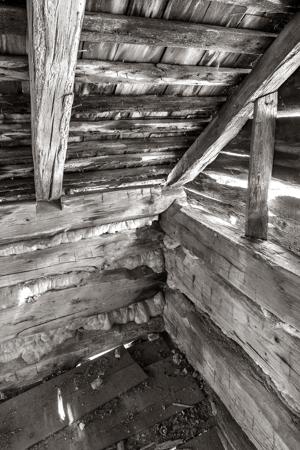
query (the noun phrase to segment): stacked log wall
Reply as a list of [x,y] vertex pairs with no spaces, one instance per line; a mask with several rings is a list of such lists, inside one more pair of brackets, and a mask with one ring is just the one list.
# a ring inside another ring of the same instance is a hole
[[167,208],[174,199],[174,194],[161,193],[161,189],[117,190],[103,194],[85,195],[64,198],[60,209],[58,205],[29,202],[1,205],[0,269],[0,391],[5,392],[30,385],[60,370],[72,367],[85,358],[134,340],[142,335],[163,330],[162,314],[164,303],[162,292],[165,283],[164,260],[162,248],[162,233],[158,225],[158,214]]
[[276,244],[261,241],[256,243],[239,236],[236,231],[209,217],[205,217],[201,211],[186,202],[177,202],[161,215],[160,224],[165,233],[165,259],[168,286],[167,303],[164,314],[167,330],[186,354],[192,364],[201,373],[257,449],[296,449],[299,438],[300,389],[299,377],[300,367],[299,293],[300,274],[298,257]]

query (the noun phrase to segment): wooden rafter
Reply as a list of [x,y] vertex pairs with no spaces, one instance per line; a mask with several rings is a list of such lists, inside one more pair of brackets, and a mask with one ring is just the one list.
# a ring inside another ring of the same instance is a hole
[[299,9],[299,5],[298,0],[213,0],[214,2],[230,4],[238,6],[250,7],[260,12],[270,12],[275,13],[294,12]]
[[254,115],[252,127],[251,149],[250,153],[249,172],[246,215],[245,228],[245,236],[261,239],[267,239],[268,231],[268,191],[272,173],[275,139],[275,130],[278,96],[277,92],[266,95],[256,100],[254,107]]
[[[239,68],[226,68],[165,64],[143,63],[126,63],[115,61],[89,60],[83,59],[77,61],[76,72],[76,81],[88,83],[107,83],[111,84],[118,83],[139,83],[155,85],[166,85],[213,86],[223,86],[234,85],[237,81],[239,76],[249,74],[251,69]],[[28,80],[29,76],[28,71],[28,61],[26,57],[14,56],[6,56],[0,56],[0,81],[21,81]]]
[[248,75],[239,88],[221,109],[218,115],[207,127],[204,131],[196,140],[175,167],[168,177],[167,185],[183,185],[192,180],[210,164],[214,161],[222,150],[239,132],[245,124],[253,110],[253,102],[260,97],[276,91],[292,74],[300,65],[300,13],[298,13],[284,29],[262,57],[252,72]]
[[[226,27],[204,24],[188,23],[181,21],[177,21],[120,15],[104,13],[86,13],[84,17],[81,41],[138,44],[143,44],[151,46],[174,47],[186,48],[190,47],[216,51],[251,54],[257,55],[262,54],[275,38],[277,34],[261,31]],[[26,18],[25,9],[1,7],[0,12],[3,18],[0,22],[0,34],[13,34],[24,35],[26,31]],[[15,9],[16,20],[13,13]],[[9,18],[5,21],[7,14]]]
[[[84,18],[82,37],[82,41],[139,44],[168,47],[185,48],[191,47],[196,48],[200,48],[212,51],[221,51],[237,53],[256,54],[261,54],[275,38],[277,34],[253,30],[222,27],[213,25],[189,23],[184,22],[140,17],[126,16],[103,13],[87,13]],[[131,34],[127,30],[134,30]]]
[[54,1],[46,0],[27,0],[28,19],[29,63],[31,102],[32,146],[34,165],[36,200],[46,201],[60,199],[62,192],[62,187],[64,164],[66,154],[73,97],[73,89],[78,49],[82,22],[85,9],[85,0],[58,0]]

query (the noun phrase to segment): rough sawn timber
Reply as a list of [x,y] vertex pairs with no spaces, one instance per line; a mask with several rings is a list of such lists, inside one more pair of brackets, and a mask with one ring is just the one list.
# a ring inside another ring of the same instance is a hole
[[[83,29],[81,37],[82,41],[97,42],[121,43],[156,46],[183,48],[191,47],[204,49],[212,51],[220,51],[236,53],[258,54],[262,54],[275,38],[277,34],[260,31],[191,23],[185,23],[181,21],[176,21],[119,15],[104,13],[86,13],[83,22]],[[134,33],[128,32],[134,29]]]
[[36,197],[37,201],[46,201],[59,199],[62,194],[62,188],[64,165],[66,154],[73,97],[73,90],[76,64],[82,23],[85,10],[85,0],[60,0],[55,2],[35,0],[27,0],[30,86],[31,96],[32,147],[33,151]]
[[299,445],[300,433],[296,418],[282,403],[273,391],[268,386],[265,379],[255,368],[237,345],[224,336],[214,324],[199,313],[191,302],[178,291],[166,291],[166,307],[164,313],[167,330],[184,353],[193,367],[198,370],[219,397],[231,414],[254,444],[258,450],[297,450]]
[[[119,83],[137,83],[150,84],[155,86],[168,84],[169,85],[208,86],[225,86],[235,84],[239,76],[248,74],[251,69],[241,68],[226,68],[171,64],[155,63],[147,63],[93,60],[87,59],[78,59],[75,74],[75,81],[83,83],[106,83],[110,84]],[[8,55],[0,56],[0,81],[26,81],[29,79],[28,68],[28,61],[27,57]]]
[[192,145],[177,164],[168,177],[167,185],[183,185],[192,180],[210,164],[214,161],[222,150],[239,132],[245,124],[253,110],[253,102],[260,97],[276,91],[296,70],[300,64],[300,12],[294,17],[264,54],[255,67],[221,109],[219,113]]
[[269,187],[272,174],[275,140],[275,132],[278,96],[277,92],[273,92],[256,100],[254,106],[254,116],[252,126],[251,146],[249,166],[248,187],[246,215],[245,224],[245,232],[246,236],[259,239],[267,239],[268,233],[268,201]]
[[288,407],[296,413],[300,414],[300,384],[299,380],[300,366],[300,341],[298,336],[289,333],[282,325],[281,320],[270,314],[264,314],[259,306],[221,277],[217,275],[199,258],[182,247],[174,248],[165,251],[166,268],[168,275],[168,286],[179,290],[188,297],[203,314],[207,314],[210,318],[222,331],[225,335],[237,342],[271,380],[277,391]]
[[[84,415],[101,406],[135,386],[145,381],[148,377],[145,373],[124,348],[120,348],[120,358],[116,359],[113,352],[93,362],[89,362],[37,386],[11,399],[0,406],[0,443],[2,449],[9,448],[16,450],[22,450],[31,446],[67,426],[72,422],[78,420]],[[95,391],[90,384],[99,377],[99,373],[104,373],[104,380],[102,385]],[[46,414],[41,414],[42,410]]]
[[299,258],[286,251],[281,247],[270,242],[249,243],[245,238],[239,236],[235,231],[207,219],[196,209],[184,204],[176,203],[161,216],[160,223],[164,231],[175,240],[202,260],[204,264],[208,264],[212,271],[252,300],[260,307],[280,318],[284,326],[298,329],[300,316],[299,289],[300,269]]
[[162,192],[161,187],[146,187],[144,188],[115,190],[111,192],[96,193],[85,195],[64,197],[62,200],[63,208],[51,208],[40,215],[36,208],[35,202],[32,201],[0,205],[0,244],[15,242],[33,237],[39,237],[69,230],[113,223],[131,219],[153,216],[159,214],[170,206],[177,197],[184,195],[181,189]]

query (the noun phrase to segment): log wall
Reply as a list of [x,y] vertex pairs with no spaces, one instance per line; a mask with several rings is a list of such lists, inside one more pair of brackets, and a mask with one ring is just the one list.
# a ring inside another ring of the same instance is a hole
[[234,230],[185,202],[173,204],[162,216],[160,223],[165,233],[165,262],[168,275],[167,283],[171,291],[167,295],[167,305],[165,309],[166,329],[186,354],[192,364],[201,373],[257,449],[296,449],[299,438],[298,419],[300,408],[299,362],[300,358],[299,301],[300,274],[298,258],[276,244],[261,241],[254,243],[238,235]]
[[51,204],[38,204],[37,210],[34,203],[11,203],[0,207],[3,224],[0,248],[0,391],[5,392],[28,386],[60,370],[72,367],[85,358],[133,340],[144,334],[163,330],[162,314],[164,302],[162,291],[165,281],[162,233],[157,223],[158,215],[174,200],[173,196],[163,195],[156,189],[114,191],[106,194],[89,195],[66,198],[62,209]]

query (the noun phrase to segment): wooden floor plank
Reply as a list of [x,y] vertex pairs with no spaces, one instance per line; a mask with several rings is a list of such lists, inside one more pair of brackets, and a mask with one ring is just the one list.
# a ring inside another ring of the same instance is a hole
[[[116,359],[112,352],[92,362],[80,366],[30,390],[0,405],[0,448],[4,450],[23,450],[72,423],[84,415],[96,408],[103,405],[132,387],[146,380],[147,376],[137,363],[136,364],[125,349],[121,349],[120,358]],[[100,374],[103,379],[103,384],[96,390],[90,385]]]
[[95,411],[93,415],[82,418],[80,423],[75,423],[62,432],[58,433],[35,447],[35,449],[60,450],[99,450],[104,449],[144,430],[155,424],[168,418],[185,409],[187,405],[194,405],[203,399],[203,394],[191,375],[185,375],[177,371],[169,357],[165,359],[150,365],[147,369],[149,377],[146,384],[138,386],[129,391],[100,410]]
[[197,437],[180,446],[179,449],[186,450],[224,450],[224,448],[219,438],[217,431],[218,430],[214,427]]

